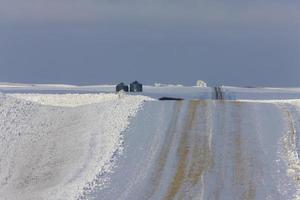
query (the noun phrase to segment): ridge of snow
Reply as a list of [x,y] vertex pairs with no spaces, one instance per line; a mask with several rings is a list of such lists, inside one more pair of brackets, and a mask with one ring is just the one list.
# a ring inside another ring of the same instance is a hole
[[[132,96],[128,95],[123,95],[111,93],[105,93],[107,94],[102,93],[96,94],[46,94],[29,94],[31,93],[24,94],[20,94],[16,93],[14,94],[7,94],[5,95],[9,96],[24,100],[38,103],[44,105],[58,106],[69,107],[74,107],[91,104],[97,103],[101,103],[111,101],[117,100],[121,98],[126,98],[124,99],[130,98],[131,100]],[[153,100],[152,98],[144,96],[140,96],[138,95],[134,97],[141,100]]]
[[90,184],[102,170],[111,170],[111,158],[116,151],[122,148],[122,133],[130,123],[130,118],[135,116],[145,100],[151,100],[150,98],[141,96],[125,96],[120,98],[116,95],[101,94],[79,95],[54,95],[24,94],[10,95],[0,94],[0,193],[1,199],[16,200],[66,200],[77,199],[86,187],[95,187]]
[[297,140],[299,140],[299,136],[297,131],[296,122],[297,118],[295,118],[294,114],[296,114],[294,109],[291,109],[292,105],[293,106],[300,110],[300,102],[299,100],[297,101],[290,101],[282,103],[277,103],[278,107],[282,110],[283,115],[286,125],[286,131],[281,140],[281,147],[282,149],[280,153],[281,155],[285,160],[287,167],[287,172],[286,170],[287,175],[293,179],[296,185],[296,192],[293,197],[294,200],[300,200],[300,162],[299,158]]

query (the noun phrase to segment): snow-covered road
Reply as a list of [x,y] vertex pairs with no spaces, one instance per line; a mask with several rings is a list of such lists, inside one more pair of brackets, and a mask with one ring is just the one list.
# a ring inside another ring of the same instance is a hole
[[125,133],[125,143],[124,155],[119,158],[114,173],[109,175],[111,182],[104,188],[98,189],[86,195],[86,199],[126,199],[130,200],[151,199],[224,199],[229,200],[238,199],[299,199],[299,186],[300,168],[295,138],[295,134],[299,127],[295,123],[299,124],[300,114],[299,110],[285,110],[294,106],[289,103],[274,103],[219,101],[180,101],[175,103],[147,102],[144,106],[143,111],[139,113]]

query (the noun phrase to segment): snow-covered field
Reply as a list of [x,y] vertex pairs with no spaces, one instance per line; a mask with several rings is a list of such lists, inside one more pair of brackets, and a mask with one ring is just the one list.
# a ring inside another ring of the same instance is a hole
[[[44,200],[61,199],[66,200],[81,199],[122,200],[161,199],[165,200],[178,199],[230,200],[235,199],[285,199],[300,199],[300,165],[299,156],[300,136],[300,88],[250,88],[220,87],[222,89],[174,86],[146,86],[142,95],[115,95],[113,86],[100,86],[20,85],[0,84],[0,159],[0,199],[15,200]],[[162,96],[184,98],[184,101],[154,101]],[[215,101],[216,92],[221,92],[223,99]]]
[[95,178],[101,173],[111,170],[111,159],[120,149],[122,142],[122,132],[127,128],[129,121],[136,113],[144,101],[151,99],[140,96],[127,96],[119,98],[116,94],[56,95],[21,94],[6,95],[1,93],[0,98],[0,200],[24,200],[47,199],[59,200],[76,199],[80,196],[84,188],[91,188],[95,185]]

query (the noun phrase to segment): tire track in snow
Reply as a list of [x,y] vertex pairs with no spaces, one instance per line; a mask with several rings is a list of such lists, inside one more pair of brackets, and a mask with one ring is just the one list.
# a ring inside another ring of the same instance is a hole
[[[247,152],[247,147],[244,139],[242,133],[242,115],[241,117],[242,108],[241,103],[237,102],[233,102],[234,106],[233,118],[236,123],[236,127],[234,135],[234,169],[234,184],[237,186],[241,185],[245,187],[242,188],[242,199],[247,200],[255,199],[256,193],[256,189],[253,183],[252,178],[252,173],[251,175],[252,170],[252,166],[256,166],[254,165],[260,162],[253,162],[254,159],[255,158],[248,154],[251,152]],[[258,165],[257,168],[259,168]]]
[[[215,184],[215,186],[212,190],[208,196],[209,199],[220,199],[221,193],[224,187],[224,174],[225,174],[224,170],[225,158],[225,154],[227,146],[225,142],[224,132],[226,124],[224,119],[226,119],[226,108],[224,105],[225,101],[219,101],[221,102],[214,101],[214,110],[218,110],[220,112],[219,115],[215,115],[214,118],[215,123],[214,122],[213,131],[213,139],[214,143],[212,149],[213,147],[213,153],[214,163],[215,163],[214,167],[218,167],[216,166],[219,165],[220,169],[217,169],[216,174],[218,184]],[[216,145],[217,146],[223,150],[218,151],[214,150]],[[220,136],[216,137],[218,133],[219,135]],[[215,126],[215,124],[218,124],[218,126]],[[216,161],[215,158],[218,157]],[[220,140],[220,145],[219,143]]]
[[185,172],[188,155],[189,154],[188,139],[193,122],[194,124],[196,110],[197,106],[197,103],[191,101],[189,106],[188,115],[188,116],[185,123],[183,131],[181,134],[180,145],[178,149],[178,152],[179,160],[177,164],[177,168],[174,176],[172,180],[167,193],[164,199],[166,200],[170,200],[174,199],[180,188],[183,183],[185,176]]
[[176,126],[178,122],[179,113],[182,108],[183,101],[176,101],[175,106],[171,121],[165,137],[165,139],[163,143],[164,145],[162,148],[160,154],[159,152],[159,157],[157,161],[157,165],[156,165],[154,170],[155,174],[151,176],[153,176],[151,183],[152,183],[150,187],[148,192],[146,193],[145,198],[147,199],[151,198],[158,188],[160,184],[162,177],[163,171],[165,167],[170,150],[173,143],[173,139],[175,135],[176,130]]
[[[194,130],[192,130],[193,136],[191,139],[192,144],[191,157],[189,160],[191,161],[191,165],[188,171],[188,176],[189,182],[191,182],[194,187],[200,180],[206,169],[208,169],[212,164],[212,160],[211,145],[211,133],[210,114],[209,110],[208,103],[207,101],[201,101],[197,103],[200,105],[201,111],[197,116],[198,117],[196,126],[198,127]],[[203,111],[204,115],[202,113]]]
[[216,199],[214,200],[224,199],[224,195],[228,199],[256,199],[256,191],[258,185],[263,185],[262,181],[259,179],[262,175],[262,162],[258,154],[260,147],[259,147],[255,133],[251,133],[249,129],[252,125],[251,116],[249,117],[245,114],[248,110],[246,104],[237,102],[217,101],[215,103],[215,109],[218,114],[215,117],[213,131],[213,153],[214,163],[207,178],[207,182],[214,187],[206,190],[205,199]]
[[[210,149],[210,138],[209,134],[208,115],[207,102],[203,101],[190,101],[189,106],[188,112],[183,128],[180,133],[180,142],[177,151],[178,160],[176,169],[175,174],[172,179],[168,188],[167,192],[164,197],[165,200],[170,200],[175,198],[179,199],[183,199],[187,198],[192,192],[192,190],[200,191],[203,185],[197,185],[202,178],[205,171],[209,168],[212,163],[212,155]],[[199,186],[196,189],[195,186]]]

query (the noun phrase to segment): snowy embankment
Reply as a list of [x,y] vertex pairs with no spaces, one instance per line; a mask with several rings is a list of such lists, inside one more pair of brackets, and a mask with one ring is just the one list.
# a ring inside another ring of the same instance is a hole
[[151,99],[143,96],[128,96],[120,97],[114,94],[58,95],[18,94],[0,94],[0,194],[1,200],[33,200],[37,199],[48,200],[57,200],[76,199],[82,194],[83,188],[90,189],[96,185],[95,178],[101,173],[110,171],[112,166],[111,159],[116,152],[120,151],[122,140],[122,132],[127,128],[130,118],[134,117],[144,101]]

